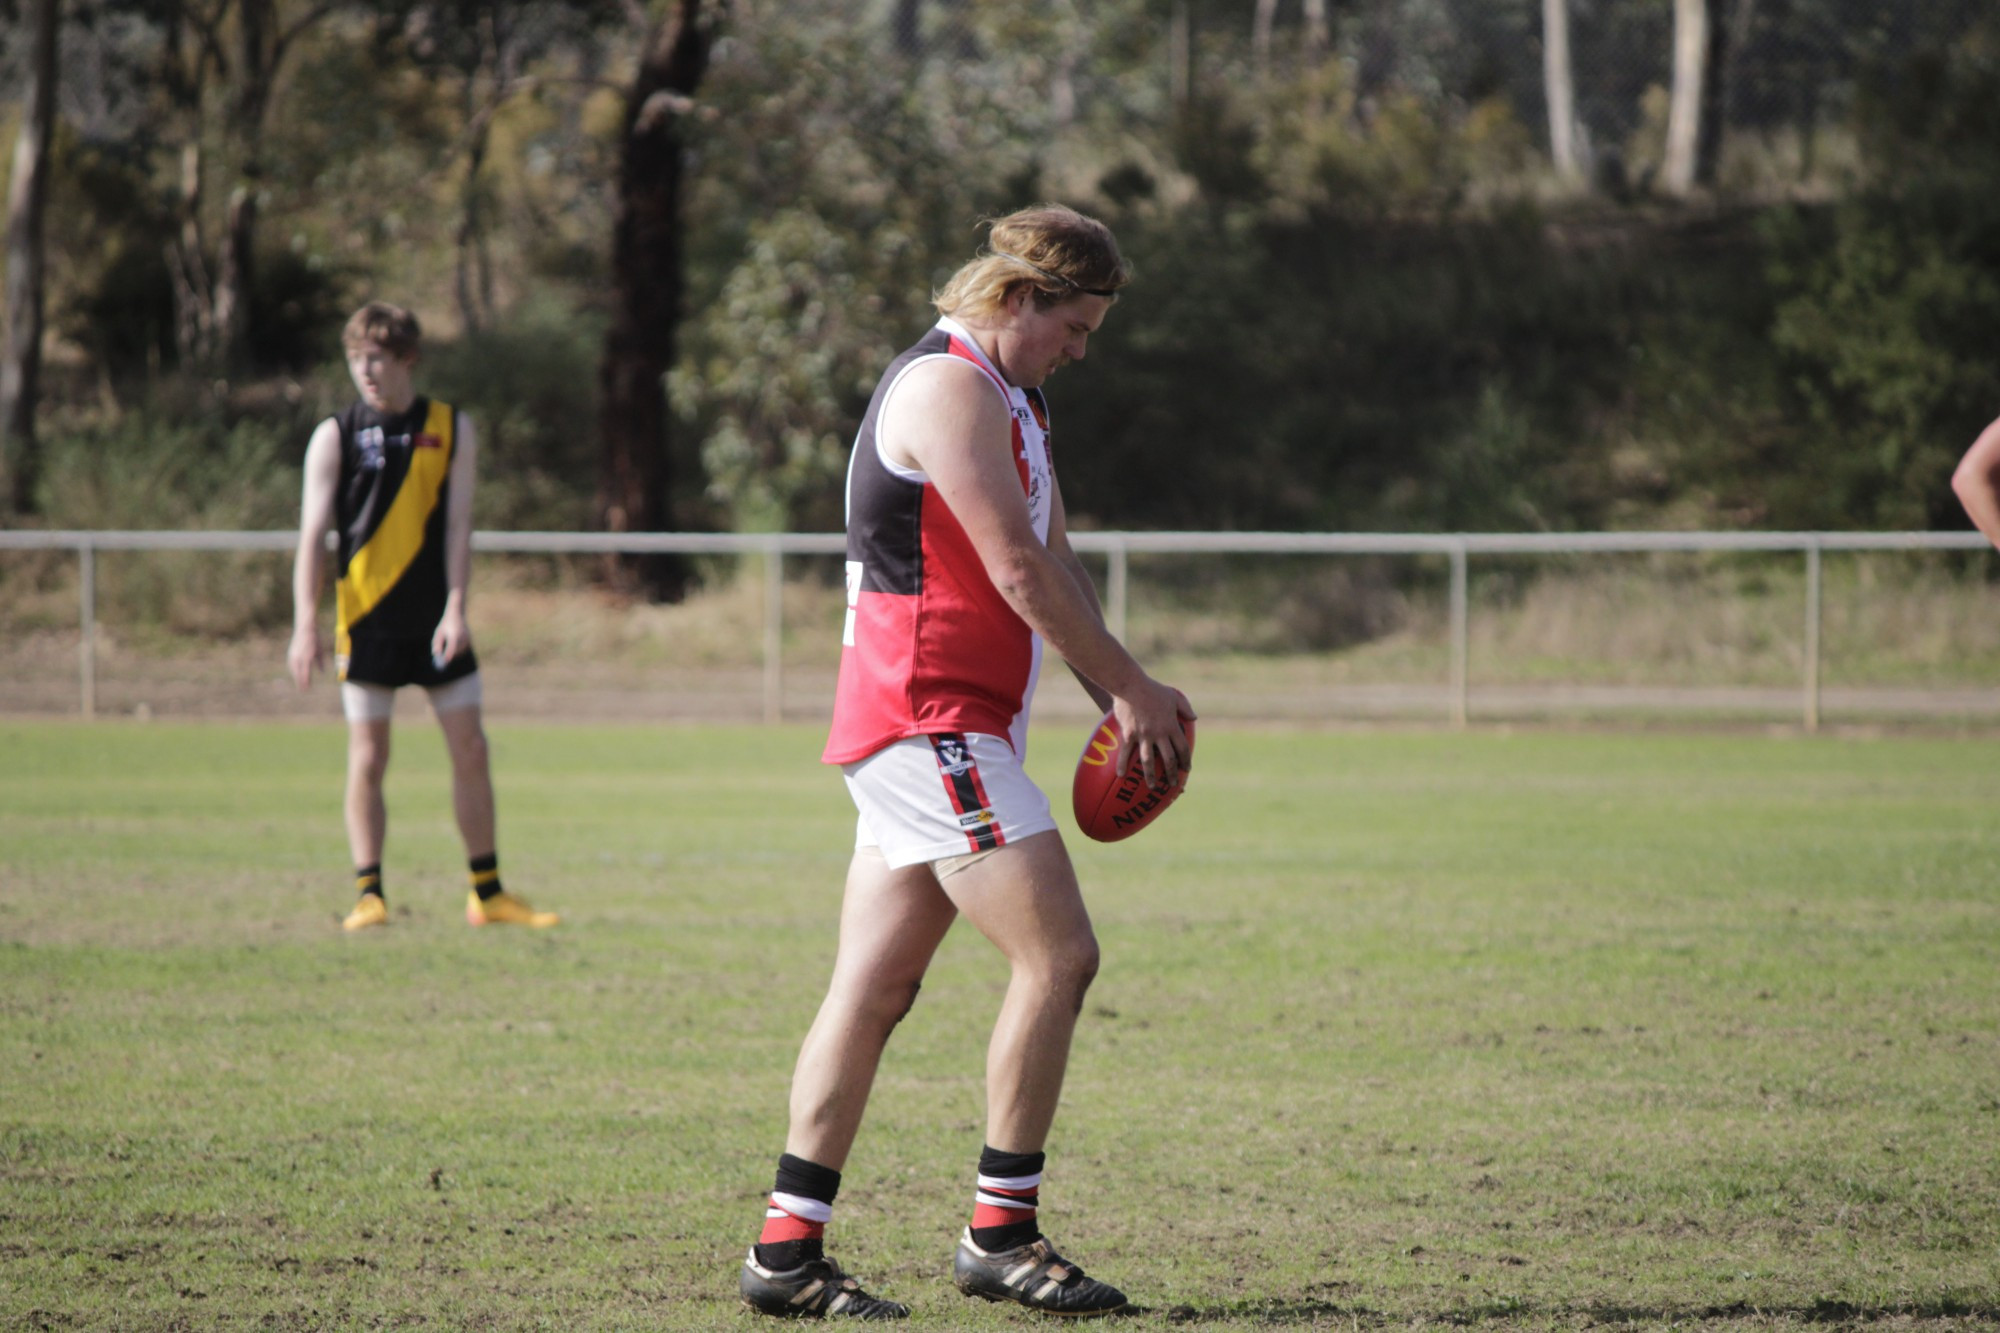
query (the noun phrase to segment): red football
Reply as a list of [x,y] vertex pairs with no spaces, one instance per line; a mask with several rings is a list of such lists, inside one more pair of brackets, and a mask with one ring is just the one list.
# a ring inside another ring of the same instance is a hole
[[[1101,842],[1115,842],[1131,836],[1155,821],[1184,791],[1188,774],[1185,766],[1172,785],[1164,790],[1147,787],[1137,755],[1130,756],[1122,773],[1113,767],[1125,739],[1112,713],[1107,712],[1091,733],[1080,756],[1073,781],[1073,809],[1079,827],[1086,836]],[[1194,720],[1183,717],[1181,721],[1191,761],[1195,732]]]

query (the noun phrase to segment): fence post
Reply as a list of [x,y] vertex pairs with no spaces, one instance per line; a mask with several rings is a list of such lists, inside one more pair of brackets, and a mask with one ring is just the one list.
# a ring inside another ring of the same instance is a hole
[[766,544],[764,564],[763,719],[766,724],[775,724],[782,720],[783,690],[782,647],[783,639],[783,574],[781,537],[773,535]]
[[1128,549],[1122,534],[1114,537],[1108,552],[1108,627],[1115,638],[1121,643],[1126,642],[1129,575]]
[[87,535],[79,540],[78,552],[80,561],[80,617],[81,637],[79,667],[80,675],[80,706],[82,719],[89,720],[95,717],[96,698],[94,643],[95,635],[95,546]]
[[1458,539],[1450,547],[1450,655],[1451,661],[1450,702],[1451,724],[1456,729],[1466,729],[1469,720],[1468,679],[1469,634],[1468,630],[1469,608],[1467,565],[1468,553],[1466,542]]
[[1815,535],[1806,547],[1806,611],[1804,648],[1803,723],[1805,730],[1810,733],[1819,730],[1821,715],[1821,643],[1823,607],[1822,546],[1820,539]]

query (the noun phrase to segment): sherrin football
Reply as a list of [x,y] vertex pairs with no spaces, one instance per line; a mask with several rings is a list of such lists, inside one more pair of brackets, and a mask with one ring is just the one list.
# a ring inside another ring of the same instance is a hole
[[[1081,752],[1073,781],[1073,810],[1080,830],[1095,841],[1115,842],[1129,837],[1153,823],[1185,790],[1188,768],[1184,766],[1172,785],[1162,790],[1147,786],[1137,754],[1130,755],[1122,772],[1114,766],[1125,739],[1113,713],[1107,712],[1091,733]],[[1191,763],[1196,723],[1183,716],[1181,720]]]

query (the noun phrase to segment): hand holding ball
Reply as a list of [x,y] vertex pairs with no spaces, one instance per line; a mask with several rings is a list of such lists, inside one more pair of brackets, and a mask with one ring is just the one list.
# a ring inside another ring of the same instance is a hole
[[[1079,827],[1085,835],[1097,841],[1114,842],[1131,836],[1155,821],[1185,790],[1189,765],[1183,766],[1170,785],[1160,789],[1147,785],[1137,753],[1128,754],[1122,771],[1115,765],[1126,740],[1112,712],[1107,712],[1092,732],[1081,753],[1073,782],[1073,809]],[[1180,721],[1186,740],[1190,765],[1195,735],[1195,720],[1183,716]]]

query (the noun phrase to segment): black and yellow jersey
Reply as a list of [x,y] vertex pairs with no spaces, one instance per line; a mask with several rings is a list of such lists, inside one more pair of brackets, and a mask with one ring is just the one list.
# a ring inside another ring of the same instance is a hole
[[347,656],[352,638],[429,640],[442,616],[448,592],[446,573],[446,522],[449,476],[456,443],[456,415],[449,405],[419,396],[405,412],[385,416],[359,400],[335,418],[340,434],[341,463],[334,515],[339,547],[336,598],[337,654]]

